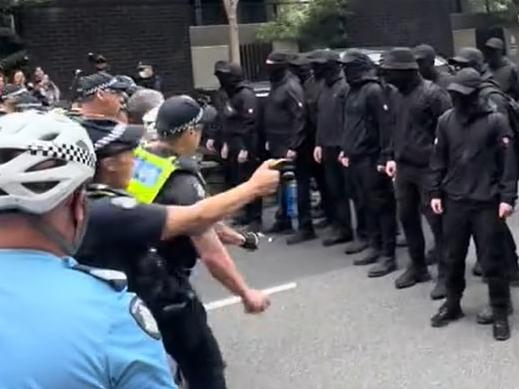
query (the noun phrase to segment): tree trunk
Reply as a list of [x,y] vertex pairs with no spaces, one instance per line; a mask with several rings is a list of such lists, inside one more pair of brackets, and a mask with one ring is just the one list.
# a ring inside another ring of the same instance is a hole
[[239,0],[223,0],[225,8],[229,26],[229,47],[230,61],[235,63],[240,64],[240,53],[239,30],[237,14],[237,9]]

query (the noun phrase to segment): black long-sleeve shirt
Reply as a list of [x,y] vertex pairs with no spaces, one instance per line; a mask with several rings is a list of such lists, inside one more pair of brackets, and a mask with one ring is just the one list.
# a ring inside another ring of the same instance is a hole
[[346,96],[344,111],[344,130],[342,138],[342,148],[346,156],[351,159],[367,156],[379,157],[382,145],[382,132],[392,126],[386,93],[383,87],[377,79],[371,77],[350,85],[350,89]]
[[288,73],[280,82],[272,84],[270,93],[265,104],[264,113],[264,128],[267,142],[269,143],[270,153],[275,157],[284,157],[289,149],[296,150],[304,140],[305,136],[305,126],[306,122],[305,113],[304,92],[298,80],[292,75]]
[[390,128],[394,133],[385,136],[388,142],[384,151],[384,159],[408,164],[417,167],[428,167],[439,117],[452,106],[450,96],[438,86],[429,81],[421,80],[409,94],[395,93],[392,103],[393,112],[396,117],[394,129]]
[[218,109],[222,127],[222,142],[227,143],[229,150],[238,152],[242,150],[255,151],[258,135],[258,100],[252,88],[243,82],[238,85],[233,93],[228,94],[229,97],[220,103]]
[[517,195],[517,177],[516,154],[513,145],[513,134],[507,120],[502,114],[494,112],[490,108],[482,106],[480,110],[467,119],[454,110],[447,111],[439,120],[437,132],[437,136],[431,161],[431,197],[436,198],[446,197],[456,201],[471,201],[480,202],[499,201],[514,205]]
[[342,135],[344,127],[344,108],[345,98],[350,88],[342,75],[337,78],[333,84],[329,85],[324,81],[321,87],[318,101],[317,124],[316,145],[326,147],[336,147],[341,146],[342,140]]

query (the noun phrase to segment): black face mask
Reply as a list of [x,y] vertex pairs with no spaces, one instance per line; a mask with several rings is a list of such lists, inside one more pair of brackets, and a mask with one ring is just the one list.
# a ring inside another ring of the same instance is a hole
[[242,81],[241,77],[239,77],[229,73],[216,73],[215,75],[219,81],[222,88],[226,90],[227,91],[231,91],[235,90],[236,86]]
[[278,65],[267,65],[266,70],[269,76],[269,80],[273,83],[275,83],[281,81],[285,76],[287,71],[287,67]]
[[455,92],[451,92],[451,96],[454,108],[458,112],[462,114],[467,116],[471,114],[477,110],[479,106],[479,93],[476,91],[469,95],[465,95]]
[[299,79],[299,80],[303,82],[305,81],[312,76],[312,70],[310,66],[306,66],[304,65],[302,66],[294,66],[290,67],[291,72],[296,75]]
[[400,70],[388,70],[385,74],[385,80],[389,83],[393,85],[400,91],[404,91],[410,88],[416,78],[416,72],[412,71]]
[[347,81],[352,84],[361,81],[363,78],[370,70],[365,66],[360,65],[352,63],[344,67],[344,71]]

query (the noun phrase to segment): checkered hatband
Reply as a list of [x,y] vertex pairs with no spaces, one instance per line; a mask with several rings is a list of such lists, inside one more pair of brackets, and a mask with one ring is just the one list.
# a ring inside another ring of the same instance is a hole
[[95,155],[89,152],[89,151],[78,146],[68,144],[64,145],[52,144],[32,144],[27,148],[31,155],[37,155],[52,158],[66,160],[66,161],[79,163],[95,169],[96,160]]

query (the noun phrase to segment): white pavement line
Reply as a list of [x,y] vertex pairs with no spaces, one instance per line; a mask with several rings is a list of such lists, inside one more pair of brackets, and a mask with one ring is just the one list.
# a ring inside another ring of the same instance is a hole
[[[228,306],[237,304],[241,302],[241,298],[236,296],[231,297],[211,302],[204,304],[205,310],[209,311],[222,308]],[[270,295],[291,290],[296,288],[297,284],[294,282],[285,284],[269,288],[263,290],[264,294]]]

